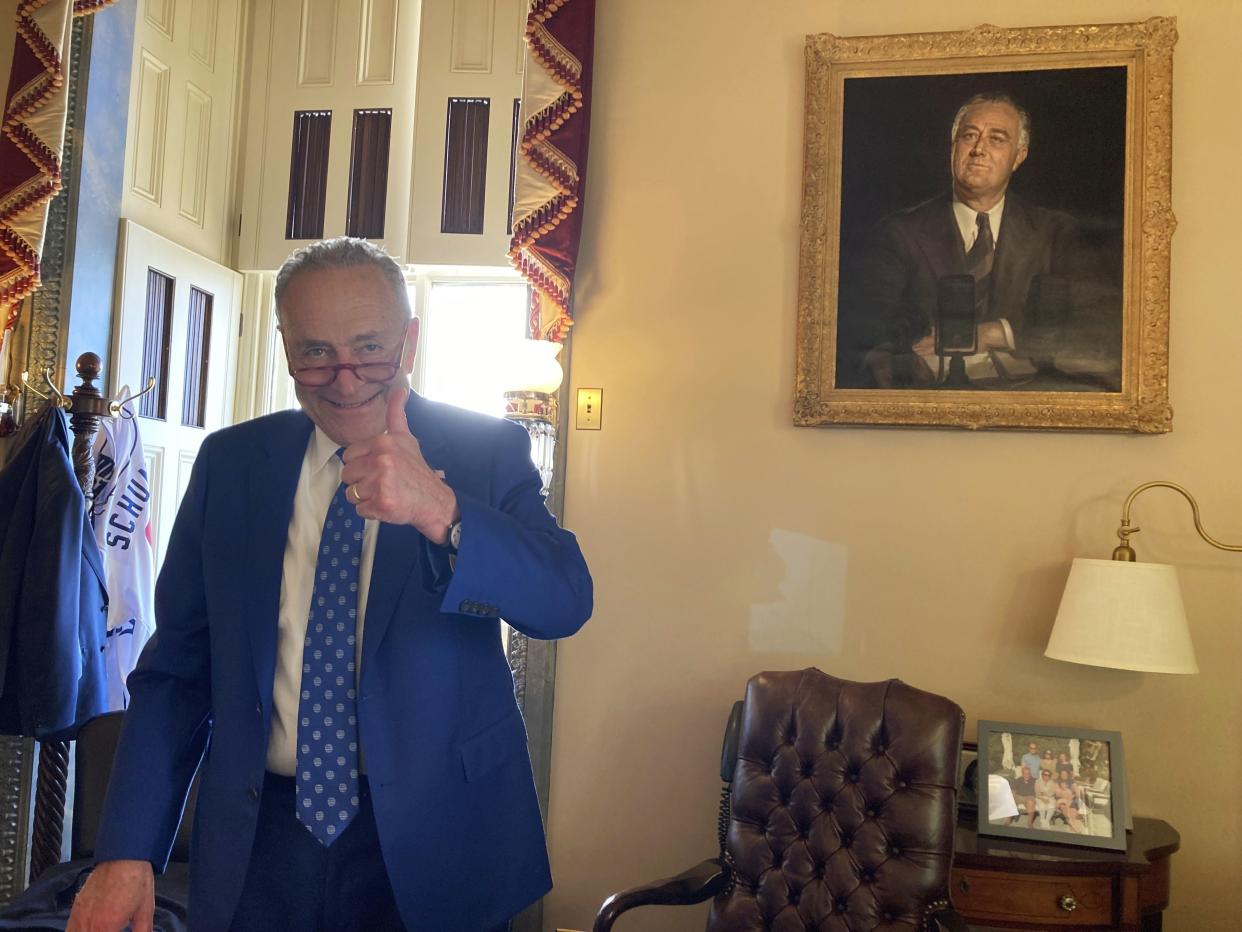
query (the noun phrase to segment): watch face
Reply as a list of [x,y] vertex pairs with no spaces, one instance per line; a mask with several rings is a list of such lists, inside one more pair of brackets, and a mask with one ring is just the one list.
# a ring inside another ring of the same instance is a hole
[[450,528],[449,537],[449,543],[452,549],[456,550],[460,548],[461,528],[461,523],[459,521],[453,523]]

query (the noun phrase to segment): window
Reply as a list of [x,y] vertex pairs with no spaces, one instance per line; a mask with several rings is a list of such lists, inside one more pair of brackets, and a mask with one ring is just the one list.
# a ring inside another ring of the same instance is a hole
[[213,295],[192,286],[190,292],[185,368],[185,383],[183,391],[182,425],[204,428],[206,409]]
[[450,98],[448,102],[445,154],[441,233],[483,234],[490,102],[489,98]]
[[141,384],[145,387],[153,377],[156,381],[155,391],[143,394],[138,403],[138,413],[144,417],[162,419],[166,418],[168,395],[169,353],[171,343],[172,319],[175,279],[161,272],[148,268],[144,329]]
[[424,396],[499,417],[504,415],[505,363],[513,343],[525,338],[529,287],[514,276],[489,280],[422,275],[417,278],[413,298],[421,321],[416,386]]
[[380,239],[384,236],[390,137],[392,112],[388,109],[354,110],[349,191],[346,225],[346,233],[351,236]]
[[296,111],[294,115],[286,230],[286,239],[317,239],[323,236],[332,111]]
[[516,173],[521,132],[521,98],[515,98],[513,102],[511,152],[508,200],[508,208],[506,230],[511,235],[513,231],[513,218],[515,202],[516,178]]

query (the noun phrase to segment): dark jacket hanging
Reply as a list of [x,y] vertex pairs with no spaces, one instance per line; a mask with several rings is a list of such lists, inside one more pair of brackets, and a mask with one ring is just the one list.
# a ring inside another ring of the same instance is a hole
[[0,733],[47,738],[68,738],[85,720],[106,710],[103,656],[107,602],[102,564],[84,507],[84,499],[73,470],[65,413],[50,407],[40,414],[14,442],[21,444],[0,475]]

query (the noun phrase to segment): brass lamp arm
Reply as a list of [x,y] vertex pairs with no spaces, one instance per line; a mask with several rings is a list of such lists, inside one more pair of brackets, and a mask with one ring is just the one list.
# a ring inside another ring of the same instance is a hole
[[1203,528],[1198,505],[1193,496],[1183,487],[1173,482],[1158,480],[1141,484],[1131,492],[1125,501],[1120,526],[1117,532],[1120,542],[1113,552],[1112,559],[1130,562],[1134,562],[1136,558],[1134,550],[1129,543],[1129,539],[1132,534],[1139,532],[1140,528],[1130,526],[1130,511],[1133,501],[1141,492],[1154,487],[1162,487],[1172,489],[1180,493],[1189,503],[1192,509],[1194,526],[1201,538],[1214,547],[1225,551],[1242,552],[1242,545],[1232,545],[1221,542],[1210,536]]

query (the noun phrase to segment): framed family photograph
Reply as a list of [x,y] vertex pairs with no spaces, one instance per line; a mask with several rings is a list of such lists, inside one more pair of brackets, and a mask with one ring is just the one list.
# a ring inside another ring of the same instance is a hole
[[1171,90],[1175,20],[1157,17],[1141,23],[1031,28],[980,27],[960,32],[846,38],[825,34],[807,37],[805,136],[794,423],[805,426],[840,424],[1116,430],[1157,433],[1171,430],[1168,384],[1169,252],[1175,221],[1170,208]]
[[978,722],[978,834],[1120,850],[1126,850],[1126,832],[1129,816],[1121,735],[1116,732],[989,721]]

